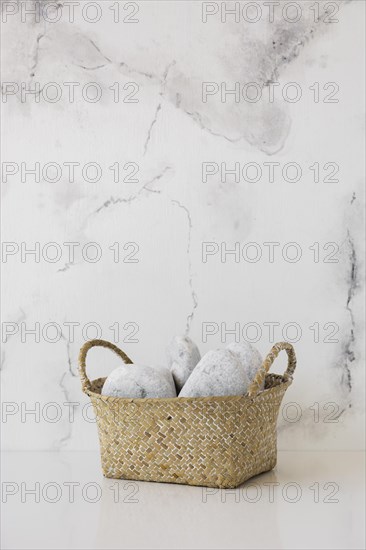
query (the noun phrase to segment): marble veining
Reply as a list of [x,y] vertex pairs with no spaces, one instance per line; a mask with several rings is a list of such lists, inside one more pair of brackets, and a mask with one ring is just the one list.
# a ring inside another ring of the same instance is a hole
[[[363,78],[360,49],[364,3],[338,0],[337,22],[329,23],[329,2],[318,2],[319,19],[314,21],[314,2],[301,1],[302,17],[294,23],[281,16],[287,1],[281,0],[273,23],[263,10],[259,22],[220,20],[220,12],[202,22],[202,2],[139,1],[138,24],[113,23],[112,1],[100,2],[102,18],[92,25],[81,15],[82,0],[72,23],[67,19],[63,0],[49,14],[63,13],[57,23],[11,14],[3,26],[3,83],[15,83],[19,88],[3,102],[4,161],[16,164],[18,171],[2,184],[3,240],[19,247],[3,264],[4,283],[10,290],[3,295],[4,340],[1,363],[3,400],[14,404],[3,425],[4,445],[9,450],[97,449],[96,425],[86,419],[87,399],[81,394],[77,368],[77,353],[84,340],[96,336],[89,324],[98,324],[101,338],[115,340],[139,364],[165,364],[165,348],[175,333],[189,335],[204,353],[235,341],[237,324],[241,335],[248,324],[260,326],[261,333],[254,343],[264,357],[275,341],[283,340],[287,324],[296,323],[302,331],[297,341],[298,367],[279,422],[279,449],[359,449],[363,422],[363,229],[363,183],[362,154]],[[230,170],[236,165],[256,164],[265,175],[268,163],[278,163],[273,183],[264,175],[256,183],[222,173],[224,165]],[[63,252],[58,262],[21,256],[21,243],[31,248],[54,241]],[[254,82],[261,88],[261,101],[222,99],[222,88],[230,89]],[[90,356],[91,377],[106,376],[117,363],[104,351]],[[263,257],[256,263],[221,252],[235,249],[236,244],[257,243]],[[303,254],[298,262],[284,261],[280,251],[288,242],[297,242]],[[87,243],[97,243],[103,255],[98,262],[86,261],[81,248]],[[284,166],[293,163],[302,167],[301,181],[289,182],[281,176]],[[42,167],[53,162],[62,168],[60,179],[51,183],[42,172]],[[97,163],[103,175],[96,181],[88,181],[81,169],[87,163]],[[298,102],[285,101],[283,91],[291,81],[302,91]],[[100,88],[100,101],[86,101],[81,92],[92,82]],[[63,91],[59,101],[45,101],[44,94],[52,81]],[[48,421],[45,406],[54,402],[62,414],[57,422]],[[275,262],[266,260],[266,242],[280,243]],[[29,172],[22,181],[22,162],[30,171],[37,161],[42,166],[39,182]],[[338,182],[327,181],[326,162],[338,165]],[[45,331],[51,322],[61,327],[58,340]],[[203,181],[203,163],[211,163],[216,172]],[[203,83],[212,83],[216,92],[203,99]],[[77,83],[74,102],[69,100],[67,83]],[[215,252],[203,259],[203,243],[211,243]],[[22,409],[40,409],[40,423]],[[329,260],[329,244],[335,243],[337,263]],[[78,163],[72,182],[65,163]],[[47,5],[36,0],[26,3],[29,9]],[[71,258],[65,243],[78,243]],[[333,90],[337,103],[323,101]],[[73,422],[66,404],[75,403]],[[285,363],[279,359],[274,369],[283,372]],[[320,258],[315,262],[314,244],[318,243]],[[316,162],[321,172],[317,181],[314,176]],[[276,323],[272,338],[267,323]],[[30,92],[22,98],[21,84]],[[207,323],[213,332],[204,336]],[[297,420],[288,417],[295,409]]]

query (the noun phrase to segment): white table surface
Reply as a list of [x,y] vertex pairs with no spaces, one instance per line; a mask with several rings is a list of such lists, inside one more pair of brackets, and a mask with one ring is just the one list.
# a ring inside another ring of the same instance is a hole
[[11,452],[2,454],[2,549],[99,549],[120,548],[163,549],[167,548],[260,549],[349,549],[365,547],[364,532],[365,503],[364,498],[364,454],[360,452],[279,452],[276,470],[252,479],[236,490],[219,490],[168,484],[120,481],[102,478],[97,452]]

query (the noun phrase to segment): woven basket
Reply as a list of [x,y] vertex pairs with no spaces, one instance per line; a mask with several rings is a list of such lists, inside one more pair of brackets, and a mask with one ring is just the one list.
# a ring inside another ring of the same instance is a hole
[[[100,340],[91,340],[80,349],[79,368],[83,391],[90,397],[95,412],[99,434],[103,475],[109,478],[152,481],[225,488],[234,488],[253,476],[272,469],[276,465],[277,453],[276,426],[280,405],[285,392],[291,383],[296,364],[296,356],[291,344],[282,342],[275,344],[261,366],[246,395],[235,396],[192,398],[140,398],[136,399],[101,396],[105,377],[90,381],[86,374],[86,356],[91,347],[100,346],[111,349],[126,363],[133,363],[115,344]],[[266,374],[281,350],[286,350],[288,357],[288,366],[284,375]],[[259,390],[265,378],[265,390]]]

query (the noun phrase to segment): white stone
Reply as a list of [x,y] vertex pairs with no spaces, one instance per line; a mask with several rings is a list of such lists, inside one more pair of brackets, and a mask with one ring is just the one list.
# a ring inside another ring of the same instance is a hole
[[246,393],[249,385],[249,380],[244,368],[236,355],[229,350],[224,349],[208,351],[197,365],[188,379],[178,397],[201,397],[210,396],[241,395]]
[[132,398],[165,398],[176,397],[176,392],[173,378],[171,372],[165,368],[155,368],[147,366],[132,364],[122,365],[115,369],[111,373],[107,378],[102,389],[102,395],[117,397]]
[[199,350],[196,344],[188,337],[175,336],[167,349],[168,365],[172,373],[178,393],[184,385],[201,358]]
[[[247,342],[237,343],[233,342],[226,346],[226,349],[229,350],[236,355],[246,372],[250,382],[252,382],[258,370],[261,366],[263,362],[263,359],[259,351],[251,344]],[[261,388],[262,390],[264,387],[264,381]]]

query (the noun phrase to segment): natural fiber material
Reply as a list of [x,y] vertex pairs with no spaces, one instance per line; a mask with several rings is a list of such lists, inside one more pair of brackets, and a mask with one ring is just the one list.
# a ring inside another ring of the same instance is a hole
[[[90,348],[97,346],[109,347],[127,363],[133,363],[116,345],[102,340],[92,340],[82,347],[79,358],[79,367],[83,391],[90,396],[96,415],[100,442],[103,474],[110,478],[166,482],[213,487],[230,488],[236,487],[254,475],[270,470],[275,466],[277,457],[276,426],[279,409],[284,393],[291,383],[296,364],[296,357],[292,345],[284,342],[275,344],[263,363],[245,396],[190,398],[146,399],[130,399],[101,396],[101,389],[106,378],[100,378],[91,382],[86,375],[86,356]],[[284,375],[266,374],[281,350],[286,350],[288,357],[288,366]],[[258,391],[264,379],[265,391]]]

